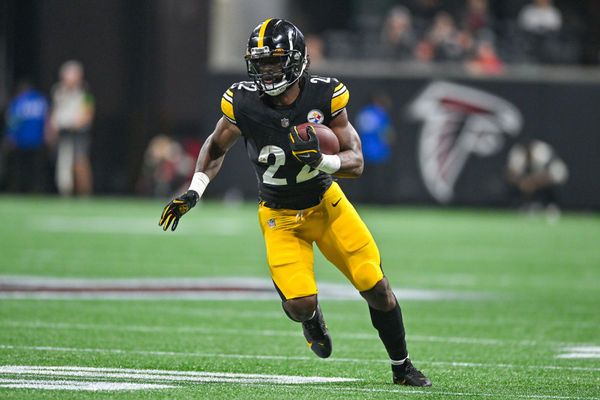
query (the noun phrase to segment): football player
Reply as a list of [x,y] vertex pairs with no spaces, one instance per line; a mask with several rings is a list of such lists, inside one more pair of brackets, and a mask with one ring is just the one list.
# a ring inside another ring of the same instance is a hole
[[[303,332],[309,346],[318,357],[327,358],[332,352],[331,339],[317,299],[317,288],[313,271],[313,242],[317,245],[326,258],[344,274],[368,303],[371,319],[390,357],[394,383],[415,386],[431,386],[430,380],[414,367],[408,357],[401,309],[382,271],[380,254],[371,234],[332,176],[350,178],[360,176],[364,167],[359,136],[349,121],[346,108],[350,94],[344,84],[333,78],[310,75],[307,70],[308,62],[304,37],[295,25],[283,19],[268,19],[256,27],[250,35],[245,58],[251,82],[236,82],[224,93],[221,102],[222,117],[200,151],[194,176],[188,191],[171,201],[164,209],[159,222],[165,231],[170,227],[175,230],[182,215],[194,207],[209,183],[219,171],[227,151],[240,137],[244,139],[249,157],[259,180],[259,219],[264,238],[271,277],[282,300],[283,309],[289,318],[302,324]],[[326,124],[339,139],[340,151],[337,155],[321,154],[318,137],[311,126],[307,128],[308,140],[302,140],[293,127],[308,122]]]

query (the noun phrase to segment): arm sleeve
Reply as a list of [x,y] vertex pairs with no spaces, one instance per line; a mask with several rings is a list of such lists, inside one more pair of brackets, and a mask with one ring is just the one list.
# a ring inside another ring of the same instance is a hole
[[225,118],[230,122],[234,124],[237,124],[235,117],[233,105],[233,93],[231,89],[228,89],[223,95],[221,101],[221,110]]
[[339,83],[335,88],[331,100],[331,116],[334,117],[341,113],[346,106],[348,102],[349,98],[349,91],[343,83]]

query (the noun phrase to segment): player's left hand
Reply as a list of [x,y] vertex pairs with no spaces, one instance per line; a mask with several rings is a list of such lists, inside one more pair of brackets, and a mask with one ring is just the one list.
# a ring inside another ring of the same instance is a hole
[[293,127],[290,133],[289,138],[292,153],[297,160],[314,168],[320,163],[322,156],[319,145],[319,140],[312,126],[308,125],[306,128],[306,132],[309,138],[306,141],[299,137],[296,127]]
[[159,226],[162,226],[164,231],[168,229],[170,224],[172,223],[171,230],[175,230],[182,215],[194,207],[199,199],[199,196],[197,192],[193,190],[188,190],[183,194],[170,202],[166,205],[161,215]]

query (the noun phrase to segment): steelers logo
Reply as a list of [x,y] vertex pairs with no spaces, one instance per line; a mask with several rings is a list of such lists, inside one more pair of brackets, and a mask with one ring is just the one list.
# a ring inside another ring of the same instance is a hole
[[317,109],[313,109],[308,112],[307,118],[308,122],[313,123],[322,123],[324,119],[324,115],[321,111]]

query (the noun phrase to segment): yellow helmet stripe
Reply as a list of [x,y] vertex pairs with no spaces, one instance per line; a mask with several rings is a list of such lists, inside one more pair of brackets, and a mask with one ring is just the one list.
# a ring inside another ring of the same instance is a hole
[[272,19],[272,18],[265,21],[264,21],[261,27],[259,32],[258,47],[263,47],[264,45],[264,35],[268,24]]

